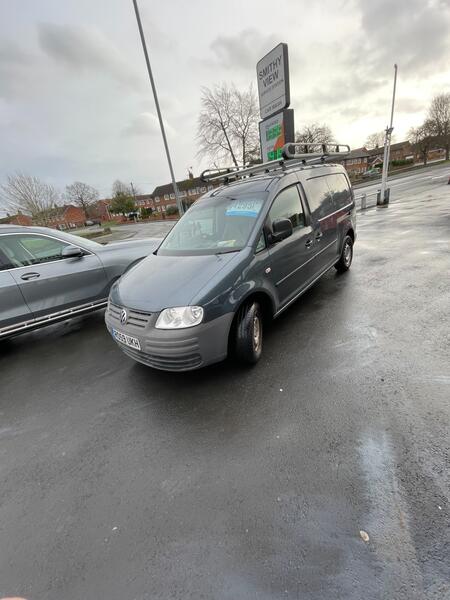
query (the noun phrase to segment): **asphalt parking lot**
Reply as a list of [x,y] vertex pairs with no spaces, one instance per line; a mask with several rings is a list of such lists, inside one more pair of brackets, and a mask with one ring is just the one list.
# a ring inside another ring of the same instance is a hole
[[[450,187],[434,180],[410,183],[398,188],[389,208],[373,208],[358,216],[358,236],[352,270],[341,276],[331,271],[266,331],[263,358],[252,370],[227,362],[187,374],[161,373],[134,363],[120,352],[108,336],[100,312],[0,344],[0,471],[0,595],[20,595],[30,600],[258,599],[439,600],[450,598],[449,466],[450,444],[449,257]],[[360,530],[367,532],[369,541],[362,541]]]

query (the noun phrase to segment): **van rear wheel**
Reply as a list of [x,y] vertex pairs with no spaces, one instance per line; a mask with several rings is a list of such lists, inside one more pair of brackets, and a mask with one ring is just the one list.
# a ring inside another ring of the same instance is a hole
[[238,312],[235,339],[235,354],[237,359],[241,362],[249,364],[255,364],[260,358],[262,351],[263,330],[262,311],[260,305],[256,302],[251,302],[241,307]]
[[341,255],[338,261],[334,266],[339,273],[343,273],[349,269],[351,265],[353,256],[353,239],[349,236],[345,236],[341,254]]

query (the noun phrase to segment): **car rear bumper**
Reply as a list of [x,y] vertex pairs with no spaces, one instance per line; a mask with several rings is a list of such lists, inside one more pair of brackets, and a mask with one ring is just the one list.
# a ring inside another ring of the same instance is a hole
[[228,347],[228,337],[234,313],[225,314],[218,318],[191,328],[176,330],[161,330],[154,327],[158,314],[142,313],[126,309],[129,314],[128,322],[124,325],[120,321],[120,308],[110,304],[105,314],[105,320],[108,330],[112,336],[112,329],[138,339],[140,344],[141,350],[129,347],[113,338],[124,353],[138,362],[157,369],[169,371],[185,371],[197,369],[212,363],[218,362],[226,358]]

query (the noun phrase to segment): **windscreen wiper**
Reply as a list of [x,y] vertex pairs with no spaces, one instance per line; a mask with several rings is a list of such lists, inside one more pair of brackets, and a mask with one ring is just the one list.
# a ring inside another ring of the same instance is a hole
[[242,249],[240,248],[236,249],[230,249],[216,252],[215,254],[217,255],[221,254],[225,254],[229,253],[238,252]]

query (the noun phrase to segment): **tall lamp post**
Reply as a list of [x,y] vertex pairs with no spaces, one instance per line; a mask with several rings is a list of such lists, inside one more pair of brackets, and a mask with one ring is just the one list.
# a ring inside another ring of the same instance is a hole
[[156,109],[161,131],[169,168],[171,178],[180,217],[184,212],[183,206],[175,178],[171,159],[167,140],[163,122],[159,103],[156,89],[149,58],[145,39],[137,3],[137,0],[133,0],[134,8],[141,40],[149,77],[153,93]]
[[391,110],[390,125],[386,128],[385,133],[383,164],[382,175],[381,188],[378,193],[377,200],[377,205],[384,205],[389,203],[390,190],[387,186],[388,171],[390,156],[390,147],[393,128],[393,119],[396,89],[397,73],[398,67],[396,63],[394,66],[394,78],[392,102]]

